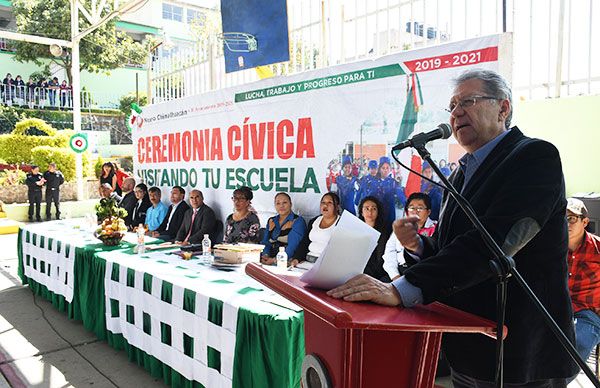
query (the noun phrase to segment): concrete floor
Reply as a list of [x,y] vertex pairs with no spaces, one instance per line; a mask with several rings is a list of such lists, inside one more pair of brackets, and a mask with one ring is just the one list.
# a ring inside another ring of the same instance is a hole
[[[17,274],[17,266],[16,235],[0,235],[0,372],[0,388],[11,387],[84,387],[88,386],[101,387],[166,387],[161,380],[154,379],[143,369],[128,361],[124,351],[118,351],[112,348],[105,342],[97,340],[93,334],[85,330],[80,322],[69,320],[66,315],[58,311],[47,301],[39,297],[35,297],[28,287],[22,286]],[[584,375],[580,374],[577,380],[570,384],[568,388],[586,388],[592,386]],[[437,385],[447,388],[453,388],[448,378],[436,380]]]
[[101,387],[166,387],[161,380],[154,379],[143,369],[128,361],[125,351],[118,351],[112,348],[105,342],[99,341],[92,333],[85,330],[80,322],[70,320],[43,298],[35,297],[29,288],[22,286],[17,275],[17,266],[16,235],[0,235],[0,370],[4,376],[0,375],[0,388],[11,386],[16,387],[84,387],[88,386]]

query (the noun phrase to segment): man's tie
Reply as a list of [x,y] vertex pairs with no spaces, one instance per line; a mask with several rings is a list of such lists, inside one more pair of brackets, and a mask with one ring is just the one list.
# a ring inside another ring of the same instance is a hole
[[193,209],[193,215],[192,213],[191,223],[189,229],[189,231],[184,241],[188,241],[188,240],[191,235],[193,228],[194,222],[197,212],[198,209]]
[[141,205],[141,201],[140,203],[139,201],[134,209],[133,215],[132,216],[132,220],[136,218],[138,211]]
[[166,230],[168,230],[172,217],[174,213],[173,209],[173,205],[170,205],[168,211],[168,212],[166,217],[168,221],[167,220]]

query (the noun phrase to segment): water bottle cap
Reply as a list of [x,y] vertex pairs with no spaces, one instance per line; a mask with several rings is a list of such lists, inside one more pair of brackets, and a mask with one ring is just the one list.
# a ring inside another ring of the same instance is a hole
[[204,236],[206,239],[209,235],[208,234],[204,234]]
[[279,252],[284,252],[285,251],[285,247],[279,247]]

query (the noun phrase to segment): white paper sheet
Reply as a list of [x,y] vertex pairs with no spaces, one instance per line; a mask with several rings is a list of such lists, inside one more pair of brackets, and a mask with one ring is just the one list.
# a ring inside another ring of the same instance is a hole
[[341,285],[353,277],[362,273],[377,243],[380,233],[355,216],[344,210],[333,232],[328,244],[311,269],[299,278],[311,286],[323,289],[330,289]]

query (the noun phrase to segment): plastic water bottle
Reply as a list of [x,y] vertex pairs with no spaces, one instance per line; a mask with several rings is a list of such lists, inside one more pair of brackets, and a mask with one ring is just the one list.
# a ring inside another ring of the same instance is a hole
[[286,252],[285,251],[285,247],[280,247],[278,252],[276,256],[276,261],[277,267],[283,269],[287,269],[288,261],[288,257]]
[[145,246],[144,242],[145,236],[145,230],[144,225],[140,223],[137,229],[137,253],[140,254],[144,254],[145,252]]
[[202,255],[204,260],[206,261],[210,259],[211,253],[211,241],[208,234],[204,234],[204,237],[202,241]]

